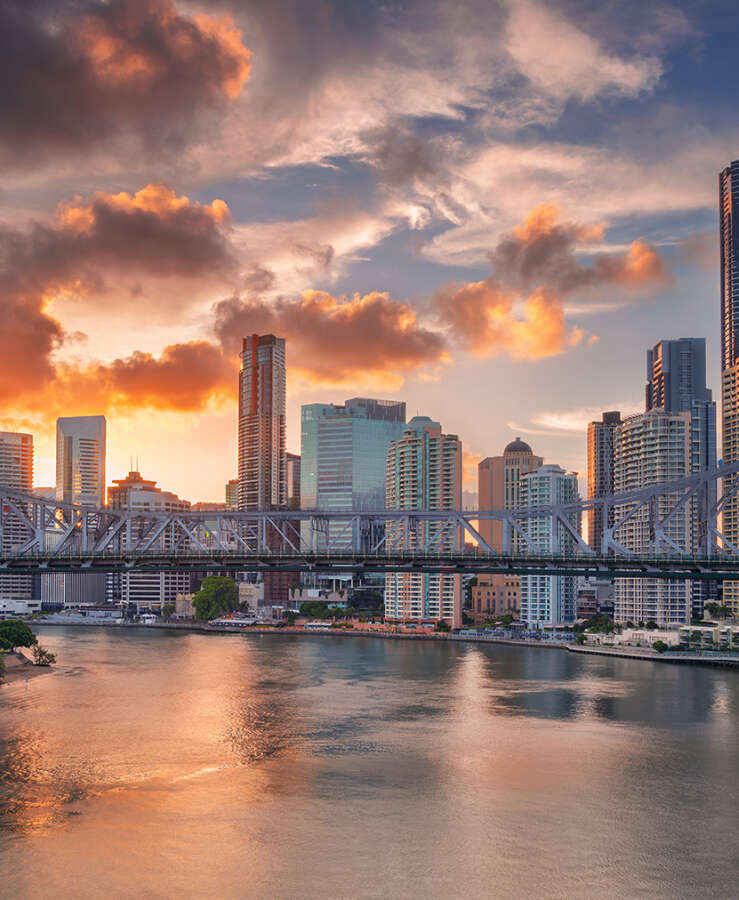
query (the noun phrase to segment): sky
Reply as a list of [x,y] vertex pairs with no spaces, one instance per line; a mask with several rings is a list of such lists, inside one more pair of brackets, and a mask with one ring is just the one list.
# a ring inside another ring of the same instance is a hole
[[267,0],[171,2],[167,0],[4,0],[0,8],[0,321],[0,429],[32,432],[36,449],[35,484],[54,484],[54,420],[61,415],[105,414],[108,422],[108,480],[123,477],[136,457],[142,474],[190,501],[222,500],[225,482],[236,475],[238,354],[244,334],[272,332],[286,339],[288,375],[287,449],[300,452],[300,404],[369,396],[406,400],[409,415],[427,414],[464,442],[465,488],[475,491],[477,463],[520,435],[547,461],[584,473],[586,424],[606,410],[640,411],[644,403],[645,350],[663,338],[707,337],[710,383],[717,397],[719,377],[718,172],[739,154],[736,38],[739,10],[729,2],[554,2],[475,0]]

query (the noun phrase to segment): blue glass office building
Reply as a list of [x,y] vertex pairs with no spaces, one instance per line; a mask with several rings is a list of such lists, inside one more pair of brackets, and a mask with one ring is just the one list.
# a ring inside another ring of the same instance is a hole
[[342,405],[328,404],[303,405],[301,412],[301,509],[333,509],[376,510],[385,508],[385,468],[388,449],[392,441],[401,437],[405,424],[406,407],[404,402],[354,397]]

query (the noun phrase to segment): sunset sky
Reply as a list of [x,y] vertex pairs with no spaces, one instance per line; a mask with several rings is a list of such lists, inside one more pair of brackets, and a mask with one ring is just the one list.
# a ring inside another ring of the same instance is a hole
[[237,356],[243,334],[273,332],[287,339],[289,451],[300,452],[299,405],[372,396],[406,400],[409,414],[428,414],[464,441],[467,489],[476,489],[476,463],[521,434],[546,461],[585,471],[585,424],[606,408],[634,412],[643,406],[646,348],[662,338],[707,337],[711,386],[717,391],[719,330],[717,172],[739,153],[735,3],[548,2],[473,0],[168,2],[164,0],[5,0],[0,6],[0,299],[3,308],[0,365],[0,428],[34,433],[37,485],[54,482],[54,423],[57,415],[106,414],[108,421],[108,480],[124,476],[136,455],[143,475],[190,500],[221,500],[225,480],[236,476]]

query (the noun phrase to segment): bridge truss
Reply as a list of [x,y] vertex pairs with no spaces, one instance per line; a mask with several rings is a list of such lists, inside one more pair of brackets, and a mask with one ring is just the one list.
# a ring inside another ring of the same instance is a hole
[[[515,510],[452,511],[448,510],[302,510],[175,512],[84,507],[26,494],[0,485],[0,573],[175,571],[237,571],[436,572],[497,573],[715,579],[739,579],[739,548],[718,529],[722,513],[739,492],[739,463],[604,498]],[[597,508],[605,525],[601,548],[593,550],[580,536],[581,515]],[[495,521],[502,523],[502,546],[495,550],[480,534],[480,522]],[[543,521],[549,538],[545,547],[535,541]]]

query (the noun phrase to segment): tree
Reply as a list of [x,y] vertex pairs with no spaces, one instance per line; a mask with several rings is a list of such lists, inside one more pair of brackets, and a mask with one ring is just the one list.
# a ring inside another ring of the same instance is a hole
[[171,603],[165,603],[162,608],[162,615],[168,618],[174,613],[175,609],[175,605]]
[[288,625],[292,626],[295,622],[297,615],[296,611],[292,610],[288,610],[285,614],[285,618],[287,619]]
[[442,619],[437,622],[435,629],[438,632],[447,633],[451,631],[451,629],[449,625],[446,621]]
[[5,672],[5,664],[2,652],[0,652],[0,682],[2,682],[4,678]]
[[327,618],[329,615],[329,607],[324,601],[305,601],[299,607],[300,615],[309,618]]
[[36,636],[27,624],[18,619],[8,619],[0,622],[0,640],[6,641],[10,648],[17,647],[30,647],[37,643]]
[[652,645],[653,649],[659,653],[663,653],[669,649],[669,645],[661,640],[655,640]]
[[196,618],[202,621],[208,621],[232,611],[238,607],[238,589],[233,579],[223,576],[206,576],[203,580],[200,590],[193,596],[193,606]]
[[56,662],[56,658],[54,654],[37,644],[33,648],[33,655],[34,661],[37,666],[50,666]]

